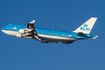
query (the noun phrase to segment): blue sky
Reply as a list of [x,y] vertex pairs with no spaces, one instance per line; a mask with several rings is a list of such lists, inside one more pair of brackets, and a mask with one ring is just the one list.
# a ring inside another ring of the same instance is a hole
[[74,30],[86,21],[91,17],[96,17],[98,18],[97,21],[92,30],[91,33],[93,36],[98,35],[103,38],[99,38],[95,40],[89,39],[91,40],[85,40],[77,41],[71,44],[67,45],[61,43],[55,44],[57,43],[52,44],[52,43],[47,44],[39,43],[41,42],[35,40],[22,38],[18,38],[7,35],[0,31],[0,70],[105,70],[105,37],[105,32],[104,34],[105,26],[105,1],[103,0],[56,0],[0,0],[0,24],[0,29],[6,25],[10,23],[26,24],[32,20],[34,19],[36,20],[35,25],[37,27],[49,29],[52,29],[66,31],[72,31]]

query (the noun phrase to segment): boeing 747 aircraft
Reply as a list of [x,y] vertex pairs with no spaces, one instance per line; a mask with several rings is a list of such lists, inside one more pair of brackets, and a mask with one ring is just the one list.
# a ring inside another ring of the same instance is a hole
[[97,18],[92,17],[82,25],[75,30],[71,32],[61,31],[55,30],[43,29],[35,27],[34,28],[34,24],[35,20],[34,20],[30,22],[26,25],[12,24],[10,24],[2,28],[1,31],[9,35],[18,37],[23,38],[28,38],[38,40],[43,43],[51,43],[56,42],[54,43],[62,42],[63,44],[67,44],[75,42],[73,41],[88,39],[95,39],[99,36],[92,37],[92,35],[90,33],[92,29],[92,28],[94,25],[97,19]]

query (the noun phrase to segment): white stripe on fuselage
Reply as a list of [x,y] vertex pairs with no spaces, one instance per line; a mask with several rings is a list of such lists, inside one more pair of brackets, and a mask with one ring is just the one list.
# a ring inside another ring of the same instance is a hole
[[60,40],[78,40],[74,38],[72,38],[63,37],[57,36],[47,35],[41,34],[37,34],[41,37],[43,37],[51,39]]
[[[58,36],[46,35],[42,34],[38,34],[39,36],[44,38],[56,40],[77,40],[79,39],[72,38],[62,37]],[[3,33],[4,31],[4,33],[9,35],[16,36],[16,35],[18,32],[19,31],[14,31],[6,30],[2,30]]]

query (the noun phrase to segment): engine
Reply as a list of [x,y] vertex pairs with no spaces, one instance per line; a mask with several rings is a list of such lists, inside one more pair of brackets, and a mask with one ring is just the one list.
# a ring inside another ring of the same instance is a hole
[[18,33],[17,32],[16,37],[22,37],[22,34]]
[[27,31],[25,29],[21,29],[20,28],[19,33],[23,34]]

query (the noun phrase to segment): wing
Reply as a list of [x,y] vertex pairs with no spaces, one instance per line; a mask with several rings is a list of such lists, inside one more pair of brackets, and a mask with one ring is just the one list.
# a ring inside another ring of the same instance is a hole
[[35,29],[34,24],[35,20],[32,21],[27,24],[27,28],[30,29],[36,30]]
[[53,41],[45,38],[40,37],[35,29],[34,24],[35,20],[32,21],[27,24],[27,28],[25,29],[20,29],[19,31],[22,35],[22,37],[27,38],[29,38],[39,40],[43,43],[53,43]]
[[73,42],[75,41],[62,41],[51,39],[40,37],[35,29],[34,24],[35,20],[32,21],[27,24],[27,28],[25,29],[20,29],[19,32],[20,33],[22,34],[22,37],[26,38],[37,39],[35,40],[40,40],[40,42],[45,43],[51,43],[56,42],[54,43],[62,42],[64,44],[68,44]]
[[35,20],[32,21],[27,24],[27,27],[24,31],[23,37],[28,38],[36,39],[37,40],[41,40],[41,39],[38,35],[36,30],[35,29],[34,24]]

